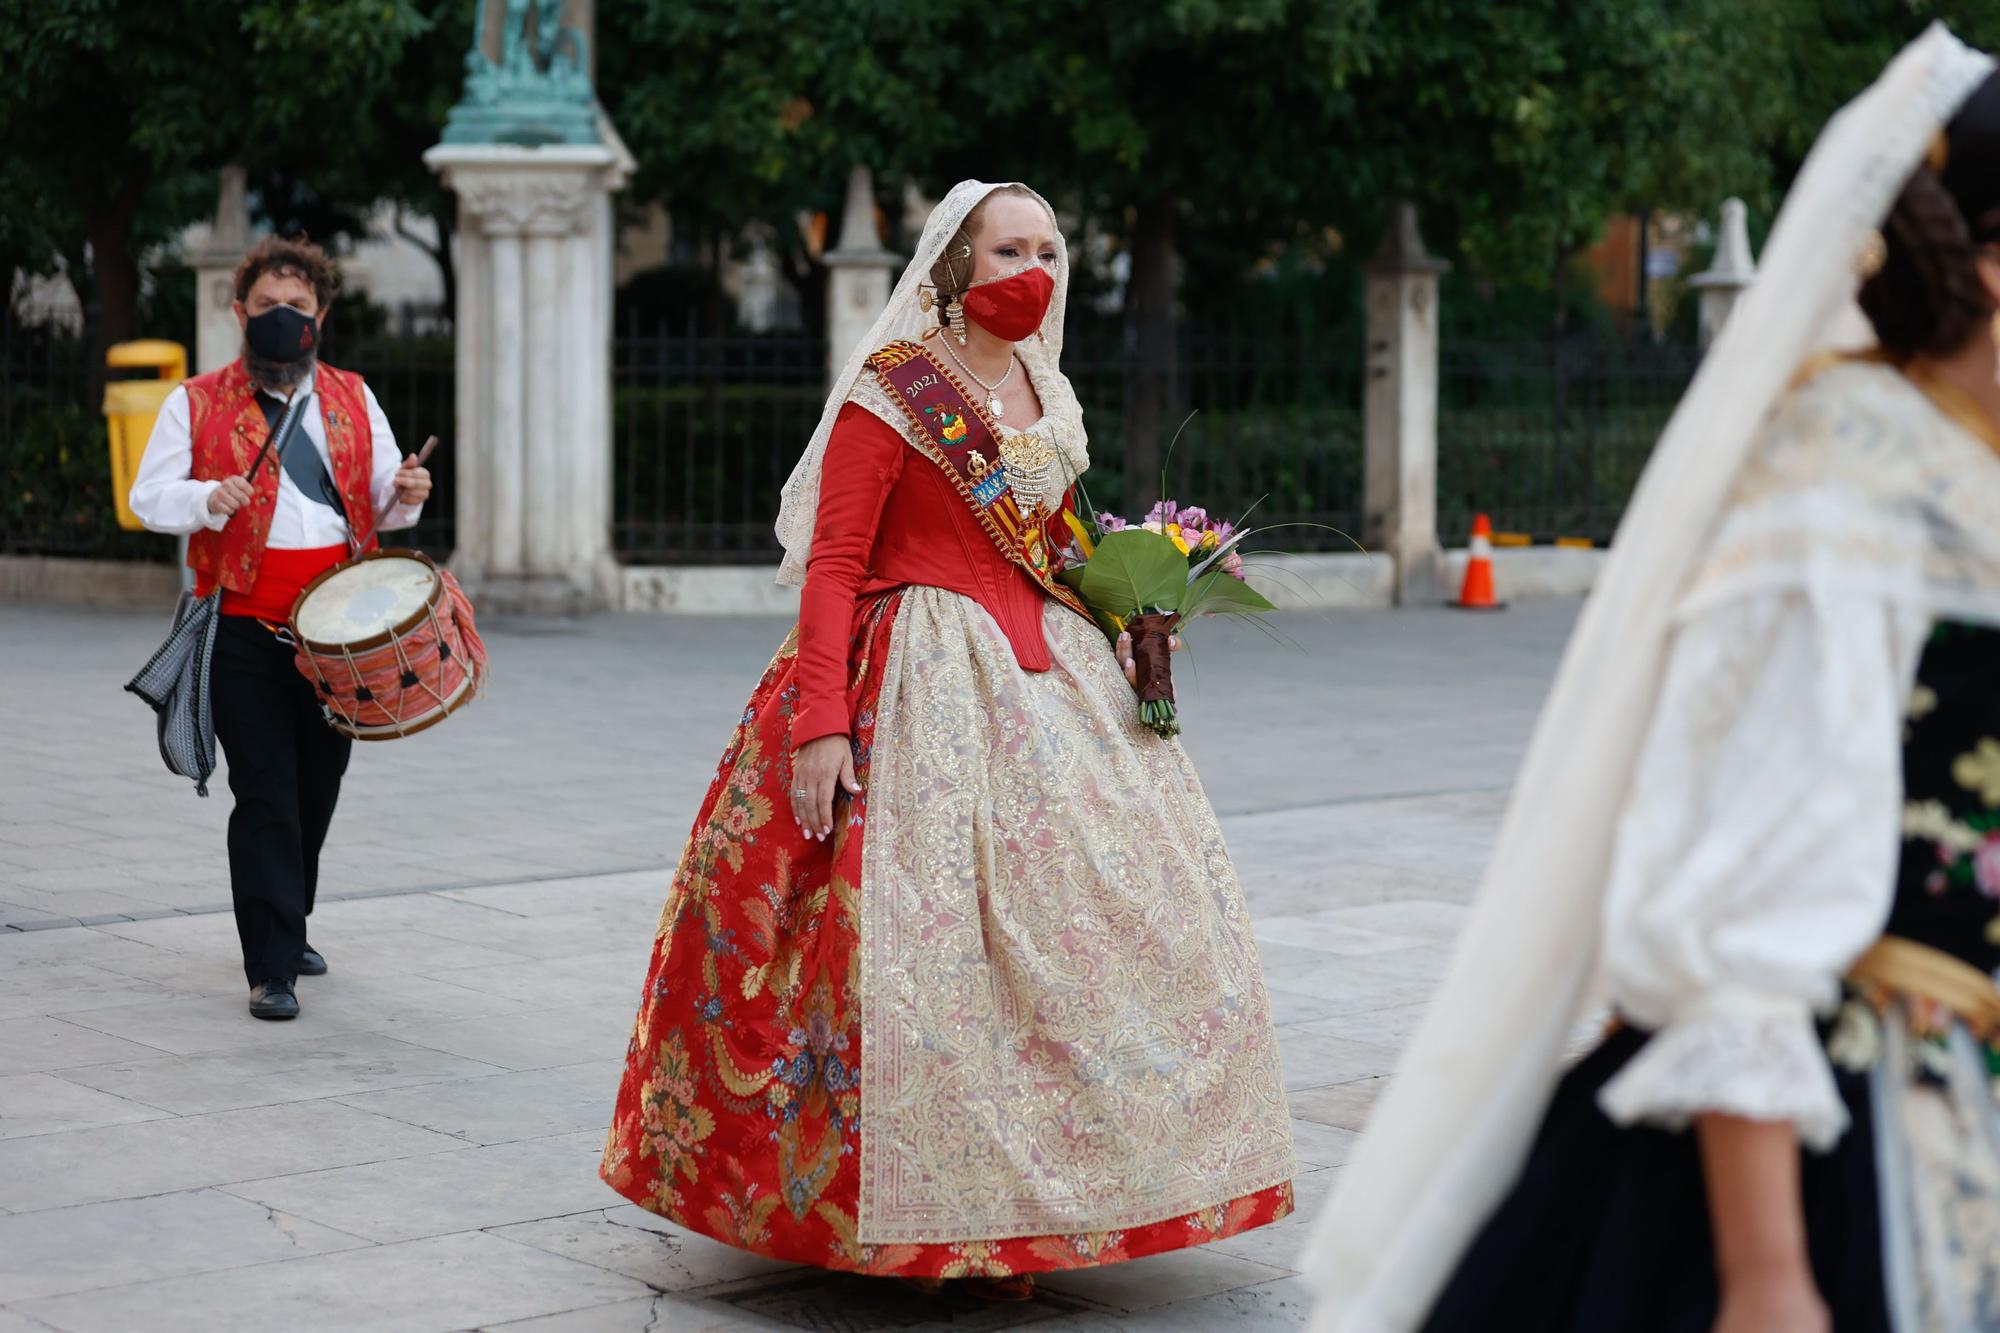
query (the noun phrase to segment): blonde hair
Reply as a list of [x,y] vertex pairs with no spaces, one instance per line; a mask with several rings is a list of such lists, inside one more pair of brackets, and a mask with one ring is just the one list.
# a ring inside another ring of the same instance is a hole
[[970,285],[974,267],[973,238],[980,228],[985,210],[994,199],[1005,195],[1039,201],[1033,192],[1023,185],[1011,183],[995,187],[968,212],[960,226],[952,236],[931,268],[931,282],[938,292],[941,323],[945,318],[943,308],[952,298],[963,294]]

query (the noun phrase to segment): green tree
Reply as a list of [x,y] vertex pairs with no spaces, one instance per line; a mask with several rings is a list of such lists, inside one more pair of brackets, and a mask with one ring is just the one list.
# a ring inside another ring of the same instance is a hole
[[713,263],[752,226],[763,229],[788,280],[799,290],[811,322],[821,315],[824,274],[798,218],[821,213],[836,218],[850,168],[867,163],[885,189],[920,170],[958,128],[946,109],[944,91],[952,76],[942,62],[963,55],[967,17],[951,3],[913,5],[882,0],[747,0],[743,3],[662,3],[658,0],[599,0],[597,87],[639,165],[628,200],[665,202],[677,233]]
[[1329,228],[1363,239],[1378,229],[1393,198],[1418,200],[1434,232],[1492,275],[1547,281],[1619,211],[1637,205],[1709,209],[1723,193],[1768,193],[1770,139],[1782,113],[1769,97],[1777,16],[1730,0],[1222,0],[1046,0],[1037,6],[752,0],[727,6],[605,0],[599,20],[621,36],[603,81],[642,164],[641,193],[666,199],[677,220],[722,237],[759,218],[785,236],[796,211],[831,207],[850,163],[867,162],[887,184],[912,176],[934,193],[962,176],[1025,179],[1092,221],[1130,254],[1125,316],[1135,360],[1123,421],[1128,477],[1145,490],[1171,420],[1178,261],[1191,235],[1254,259],[1291,243],[1322,247]]
[[1972,41],[2000,42],[1997,0],[1364,0],[1045,0],[1036,6],[870,0],[739,0],[735,4],[601,0],[602,86],[642,165],[638,197],[665,199],[677,221],[721,245],[754,220],[772,227],[795,279],[808,288],[816,271],[792,221],[799,212],[834,209],[849,165],[868,163],[889,195],[907,177],[934,194],[963,176],[1028,180],[1124,249],[1131,259],[1124,314],[1135,359],[1123,421],[1128,475],[1142,492],[1157,472],[1157,445],[1172,423],[1173,333],[1182,255],[1240,253],[1244,266],[1288,249],[1323,256],[1334,243],[1366,247],[1397,198],[1417,201],[1432,240],[1486,280],[1557,288],[1550,309],[1565,310],[1564,277],[1612,214],[1646,208],[1708,214],[1729,194],[1769,209],[1819,125],[1931,17],[1945,17]]
[[1270,241],[1292,239],[1351,213],[1356,200],[1347,147],[1360,113],[1356,84],[1379,54],[1377,5],[1359,0],[1058,0],[1043,5],[1007,8],[997,32],[968,5],[962,17],[979,42],[956,63],[956,133],[931,157],[933,178],[983,173],[1026,180],[1097,218],[1131,255],[1124,314],[1134,359],[1122,415],[1128,505],[1148,499],[1158,482],[1161,443],[1174,424],[1176,284],[1187,228],[1228,236],[1250,260]]
[[254,0],[220,5],[208,0],[0,0],[0,152],[15,201],[29,201],[33,212],[1,233],[18,264],[45,272],[59,264],[75,275],[83,274],[78,235],[89,247],[87,294],[97,308],[95,349],[137,333],[140,259],[143,245],[200,216],[212,201],[213,171],[230,162],[287,168],[336,159],[370,142],[359,134],[391,88],[404,48],[435,25],[412,0]]
[[[1187,201],[1200,199],[1267,229],[1292,227],[1294,217],[1325,213],[1333,181],[1318,167],[1324,126],[1340,115],[1365,2],[1150,0],[1059,0],[1039,6],[982,6],[956,0],[914,6],[877,0],[807,4],[778,0],[712,6],[607,0],[599,7],[599,32],[618,31],[618,43],[605,43],[599,82],[642,167],[635,193],[665,200],[676,222],[720,243],[752,220],[767,224],[795,281],[808,290],[814,268],[793,222],[799,213],[833,210],[851,165],[866,163],[889,190],[911,177],[935,193],[961,177],[1021,178],[1115,223],[1131,239],[1134,261],[1130,309],[1144,370],[1128,408],[1127,437],[1141,444],[1131,469],[1144,476],[1170,380],[1175,245]],[[1226,89],[1235,105],[1224,115],[1189,89]],[[1259,142],[1245,146],[1239,128],[1253,122]]]
[[1779,125],[1771,143],[1772,179],[1779,188],[1790,182],[1826,118],[1873,80],[1896,52],[1932,21],[1946,22],[1961,39],[1988,51],[2000,49],[2000,2],[1988,0],[1770,0],[1782,33],[1777,40],[1777,76],[1762,95],[1770,101]]

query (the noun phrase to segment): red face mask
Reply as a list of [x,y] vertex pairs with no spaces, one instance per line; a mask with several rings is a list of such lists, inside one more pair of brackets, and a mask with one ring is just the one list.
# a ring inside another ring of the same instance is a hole
[[1014,275],[974,285],[962,297],[966,317],[997,337],[1009,342],[1018,342],[1031,336],[1039,329],[1051,303],[1055,286],[1053,278],[1043,267],[1036,265]]

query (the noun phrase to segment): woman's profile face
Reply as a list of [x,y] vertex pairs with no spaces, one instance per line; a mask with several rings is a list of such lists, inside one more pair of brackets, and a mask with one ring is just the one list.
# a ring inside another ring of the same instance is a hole
[[973,239],[974,263],[971,279],[974,283],[1019,271],[1031,262],[1043,264],[1053,278],[1057,276],[1058,251],[1053,221],[1037,200],[1016,195],[992,196],[982,213]]

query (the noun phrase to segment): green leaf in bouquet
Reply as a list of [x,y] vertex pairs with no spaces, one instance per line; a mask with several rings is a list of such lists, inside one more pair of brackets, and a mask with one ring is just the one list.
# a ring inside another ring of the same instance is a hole
[[1183,598],[1181,609],[1184,620],[1206,614],[1258,614],[1275,610],[1275,605],[1248,584],[1217,568],[1190,583]]
[[1187,559],[1169,537],[1139,527],[1105,534],[1084,567],[1077,589],[1090,606],[1124,617],[1138,610],[1157,608],[1170,611],[1180,609],[1187,586]]

